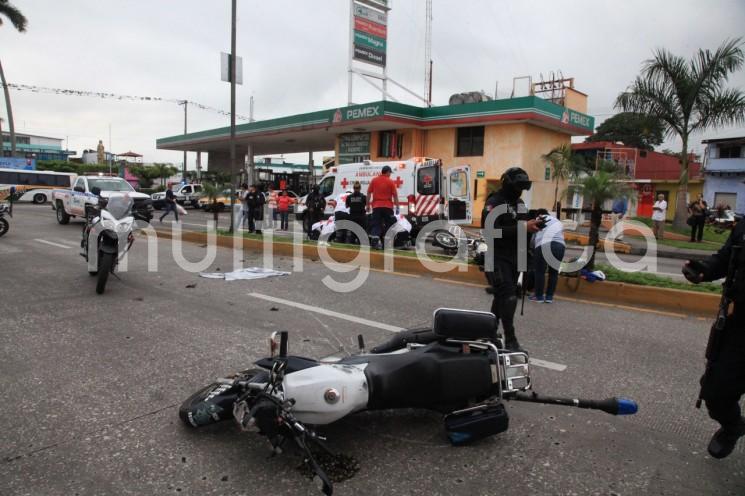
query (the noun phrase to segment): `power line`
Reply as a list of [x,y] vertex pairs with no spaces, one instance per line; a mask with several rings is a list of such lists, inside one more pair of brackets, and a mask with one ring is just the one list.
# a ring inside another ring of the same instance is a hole
[[[162,102],[182,105],[185,103],[194,107],[227,116],[231,116],[229,112],[196,102],[190,100],[180,99],[165,98],[153,96],[146,96],[128,95],[112,93],[80,90],[65,89],[23,84],[8,83],[6,87],[19,91],[27,91],[35,93],[53,94],[67,96],[76,96],[118,100],[150,102]],[[247,121],[252,120],[248,117],[236,114],[236,118]]]

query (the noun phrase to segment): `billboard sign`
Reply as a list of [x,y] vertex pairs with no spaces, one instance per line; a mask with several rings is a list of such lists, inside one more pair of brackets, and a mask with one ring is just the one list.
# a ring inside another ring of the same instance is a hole
[[[353,59],[381,67],[386,67],[387,35],[387,2],[380,0],[373,1],[359,0],[353,2]],[[366,5],[359,3],[363,1]],[[376,7],[380,10],[368,6]]]
[[14,169],[21,170],[36,170],[36,159],[26,158],[0,157],[0,168]]
[[[221,52],[221,80],[226,82],[230,82],[231,62],[231,54]],[[236,59],[237,63],[235,72],[236,76],[236,84],[241,85],[243,84],[242,69],[242,57],[238,56]]]
[[354,17],[363,19],[374,23],[383,25],[387,25],[387,14],[364,6],[356,3],[354,5]]

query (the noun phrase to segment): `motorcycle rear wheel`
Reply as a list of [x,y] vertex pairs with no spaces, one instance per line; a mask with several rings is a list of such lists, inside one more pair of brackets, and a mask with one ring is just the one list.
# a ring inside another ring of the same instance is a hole
[[0,236],[2,236],[8,232],[9,228],[9,222],[4,218],[0,218]]
[[96,289],[97,294],[104,294],[106,284],[108,276],[112,269],[114,261],[114,255],[110,253],[101,253],[99,260],[99,268],[97,276],[97,280]]

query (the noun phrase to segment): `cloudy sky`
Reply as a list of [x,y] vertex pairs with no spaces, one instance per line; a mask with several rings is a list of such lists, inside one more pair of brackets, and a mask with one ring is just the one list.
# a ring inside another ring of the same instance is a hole
[[[659,46],[689,58],[699,47],[716,48],[725,38],[745,35],[745,3],[741,0],[636,0],[616,1],[594,0],[535,1],[503,0],[433,0],[434,105],[442,105],[454,91],[483,90],[492,95],[498,82],[499,97],[509,97],[514,76],[532,75],[534,81],[553,72],[574,77],[576,88],[589,94],[589,111],[599,122],[613,114],[613,99],[633,80],[642,62]],[[10,0],[29,17],[28,32],[19,34],[6,22],[0,29],[0,55],[9,82],[47,87],[188,100],[221,109],[229,109],[229,84],[220,81],[220,52],[230,50],[230,1],[156,0]],[[262,119],[346,105],[349,0],[238,0],[237,53],[243,57],[244,83],[237,91],[237,114],[248,115],[250,95],[255,97],[255,118]],[[183,108],[173,103],[140,102],[17,91],[11,92],[17,131],[66,138],[72,151],[94,148],[100,138],[108,148],[110,126],[113,152],[135,151],[144,154],[146,161],[182,162],[181,152],[155,151],[155,139],[183,132]],[[388,50],[389,76],[418,93],[423,93],[425,0],[391,0]],[[189,129],[195,131],[229,124],[227,116],[190,107]],[[356,102],[378,100],[381,94],[357,79],[354,98]],[[705,137],[743,135],[745,128],[710,131]],[[732,86],[745,87],[745,74],[740,73],[730,80]],[[392,93],[402,102],[416,104],[415,100],[399,90]]]

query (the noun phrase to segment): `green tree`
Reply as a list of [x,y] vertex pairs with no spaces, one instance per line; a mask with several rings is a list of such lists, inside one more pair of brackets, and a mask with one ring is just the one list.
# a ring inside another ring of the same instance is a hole
[[136,165],[129,165],[128,169],[131,174],[138,178],[138,179],[142,188],[151,188],[155,180],[160,178],[161,170],[152,166]]
[[[7,18],[18,32],[25,32],[27,24],[27,19],[17,8],[6,0],[0,0],[0,27],[3,23],[3,17]],[[9,91],[1,61],[0,63],[0,82],[2,83],[7,111],[11,146],[11,156],[16,156],[16,141],[15,130]],[[0,135],[0,152],[2,152],[2,138]]]
[[577,176],[579,171],[584,170],[584,160],[572,152],[571,145],[567,143],[559,146],[553,149],[548,153],[541,157],[550,164],[552,180],[555,182],[554,207],[556,211],[559,197],[559,183],[568,179]]
[[660,145],[663,141],[665,129],[658,117],[630,112],[622,112],[607,119],[598,127],[593,135],[587,138],[585,142],[609,141],[623,143],[625,146],[648,150],[653,150],[655,145]]
[[[622,197],[631,197],[632,187],[625,180],[629,179],[617,167],[613,161],[600,161],[597,170],[590,171],[582,175],[575,180],[574,188],[579,188],[586,201],[590,201],[591,209],[589,237],[588,243],[593,249],[591,256],[586,267],[590,270],[594,270],[595,256],[595,251],[598,245],[600,228],[602,221],[602,207],[606,201]],[[573,192],[572,188],[566,193]]]
[[156,174],[154,178],[160,179],[160,185],[164,188],[166,184],[166,180],[176,174],[179,170],[179,169],[169,164],[159,163],[155,163],[151,165],[146,167],[153,169],[153,174]]
[[645,114],[658,118],[663,124],[666,135],[680,137],[682,144],[680,159],[680,175],[674,226],[685,229],[687,217],[686,203],[687,199],[689,159],[689,141],[692,133],[729,125],[745,123],[745,95],[741,90],[724,87],[729,76],[743,67],[745,61],[741,38],[726,41],[713,52],[702,48],[690,61],[663,49],[656,50],[652,59],[645,61],[641,71],[627,91],[617,96],[616,107],[624,111]]
[[226,183],[212,180],[202,182],[202,195],[207,197],[210,202],[211,209],[213,213],[213,217],[215,225],[215,229],[217,229],[219,216],[218,215],[219,210],[217,206],[217,198],[222,195],[222,193],[225,188]]

